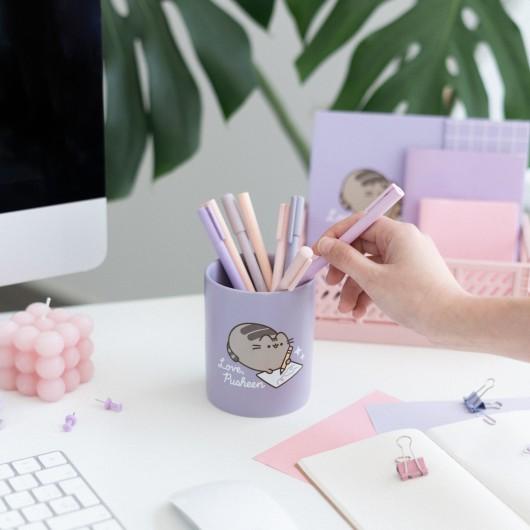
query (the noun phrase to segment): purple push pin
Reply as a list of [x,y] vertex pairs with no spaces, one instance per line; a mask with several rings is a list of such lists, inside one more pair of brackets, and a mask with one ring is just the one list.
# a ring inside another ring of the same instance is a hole
[[77,421],[77,419],[75,413],[70,414],[72,415],[67,415],[65,418],[65,423],[67,423],[71,424],[72,427],[76,425]]
[[110,410],[116,412],[120,412],[124,409],[122,404],[118,402],[114,402],[111,398],[107,398],[106,400],[96,399],[96,401],[103,403],[103,405],[106,410]]
[[77,422],[77,419],[74,412],[71,414],[66,416],[65,418],[65,422],[62,427],[64,432],[71,432],[74,426],[75,426]]

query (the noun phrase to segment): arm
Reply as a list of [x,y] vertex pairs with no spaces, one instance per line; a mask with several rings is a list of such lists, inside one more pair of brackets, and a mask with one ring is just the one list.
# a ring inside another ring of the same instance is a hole
[[337,284],[346,276],[339,304],[339,311],[351,312],[356,319],[362,317],[372,299],[391,319],[422,334],[438,345],[491,352],[530,361],[530,299],[520,298],[480,298],[469,295],[460,286],[452,275],[431,239],[424,235],[413,225],[382,218],[375,223],[351,246],[336,239],[359,219],[356,214],[332,227],[316,244],[314,250],[325,257],[331,265],[327,278],[328,283]]
[[501,354],[530,362],[530,298],[484,298],[465,295],[455,300],[455,309],[451,311],[446,310],[442,312],[439,326],[431,331],[429,338],[435,343],[461,349],[475,350]]

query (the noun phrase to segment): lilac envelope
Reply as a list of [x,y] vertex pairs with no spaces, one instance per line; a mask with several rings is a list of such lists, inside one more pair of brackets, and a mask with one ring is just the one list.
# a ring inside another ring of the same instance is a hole
[[[432,401],[430,402],[409,402],[378,404],[370,403],[366,405],[366,410],[375,429],[378,434],[395,430],[410,428],[414,428],[425,431],[437,426],[467,420],[480,416],[468,412],[462,401]],[[502,409],[487,409],[488,416],[507,412],[530,409],[530,397],[522,397],[520,398],[494,398],[503,404]]]
[[421,198],[439,198],[512,202],[522,205],[524,189],[524,178],[526,166],[524,158],[515,154],[453,151],[436,149],[423,149],[411,148],[407,150],[404,183],[405,195],[402,214],[403,220],[417,224]]

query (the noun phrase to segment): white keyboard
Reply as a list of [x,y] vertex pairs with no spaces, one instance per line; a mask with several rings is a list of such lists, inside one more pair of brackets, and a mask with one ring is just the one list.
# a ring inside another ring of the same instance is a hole
[[0,464],[0,530],[16,529],[22,530],[123,530],[124,528],[68,459],[63,452],[53,452]]

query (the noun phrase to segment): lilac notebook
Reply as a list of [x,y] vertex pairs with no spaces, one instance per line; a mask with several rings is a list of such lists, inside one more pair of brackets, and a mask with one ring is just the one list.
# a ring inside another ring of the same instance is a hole
[[417,224],[421,198],[438,198],[514,202],[521,205],[523,200],[525,167],[525,159],[514,154],[428,149],[409,148],[407,152],[405,167],[404,187],[406,194],[403,205],[402,216],[403,220]]

